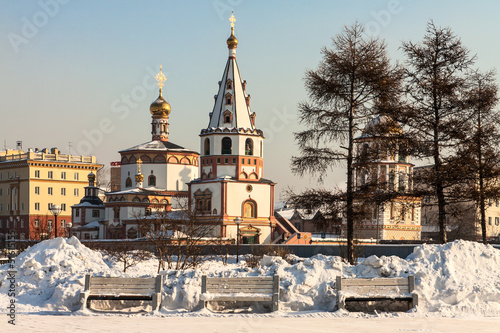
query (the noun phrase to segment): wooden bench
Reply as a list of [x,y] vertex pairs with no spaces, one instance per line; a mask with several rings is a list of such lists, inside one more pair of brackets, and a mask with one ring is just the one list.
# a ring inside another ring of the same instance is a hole
[[[414,293],[415,279],[413,275],[406,278],[360,278],[344,279],[340,276],[336,276],[337,302],[338,309],[355,310],[360,308],[364,310],[375,308],[378,302],[378,309],[382,311],[407,311],[418,304],[418,295]],[[395,310],[396,307],[392,307],[391,303],[398,301],[399,305],[406,304],[404,308],[400,306]],[[366,310],[370,313],[374,310]]]
[[279,306],[279,276],[275,275],[272,277],[243,277],[227,278],[209,277],[202,275],[202,294],[200,298],[205,308],[207,302],[214,301],[243,301],[272,302],[272,311],[277,311]]
[[161,293],[163,282],[163,276],[159,275],[155,278],[131,278],[109,277],[93,277],[87,274],[85,277],[85,285],[84,290],[81,294],[81,299],[82,309],[88,308],[88,302],[91,300],[141,300],[152,301],[152,310],[154,311],[160,308],[161,304]]

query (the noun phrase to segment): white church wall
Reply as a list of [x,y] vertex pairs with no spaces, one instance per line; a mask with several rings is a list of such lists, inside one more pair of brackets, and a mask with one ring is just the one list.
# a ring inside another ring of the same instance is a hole
[[[241,216],[242,212],[242,205],[245,200],[252,199],[257,203],[257,217],[270,217],[271,187],[266,184],[251,183],[229,182],[227,186],[228,193],[227,204],[228,205],[227,210],[228,215],[233,216]],[[246,188],[248,184],[252,185],[252,192],[247,192]]]
[[217,168],[217,177],[222,177],[228,175],[233,176],[234,178],[236,171],[236,166],[234,165],[218,165]]
[[166,176],[167,184],[166,189],[169,191],[187,191],[188,189],[187,183],[199,177],[199,167],[194,165],[174,164],[168,164],[166,170],[167,168]]

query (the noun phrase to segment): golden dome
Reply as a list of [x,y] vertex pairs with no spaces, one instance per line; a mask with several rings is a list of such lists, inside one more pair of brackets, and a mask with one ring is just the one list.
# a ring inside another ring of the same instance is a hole
[[171,111],[171,107],[169,103],[163,98],[161,92],[158,98],[150,105],[150,111],[153,116],[167,116],[169,115]]
[[231,35],[227,40],[227,44],[229,49],[233,49],[237,48],[238,41],[236,37],[235,37],[232,29],[232,33]]

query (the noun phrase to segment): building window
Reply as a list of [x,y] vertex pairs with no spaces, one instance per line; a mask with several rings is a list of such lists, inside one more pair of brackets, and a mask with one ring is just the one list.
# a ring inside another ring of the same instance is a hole
[[231,138],[227,137],[224,137],[222,140],[222,145],[221,154],[232,154],[232,142]]
[[40,203],[35,203],[35,210],[39,211],[40,209]]
[[92,217],[97,218],[95,217],[99,217],[99,210],[93,210],[92,213]]
[[0,187],[0,197],[2,194],[2,189]]
[[499,200],[496,200],[495,205],[497,207],[499,207]]
[[195,202],[195,211],[199,213],[210,214],[212,209],[211,202],[212,196],[212,192],[208,189],[206,189],[202,192],[201,190],[197,190],[194,194]]
[[488,217],[488,224],[491,225],[492,225],[492,217]]
[[228,110],[226,110],[223,115],[224,121],[224,123],[231,123],[232,121],[232,113]]
[[232,82],[233,81],[229,79],[227,82],[227,88],[228,90],[232,89],[233,85]]
[[249,138],[245,140],[245,155],[253,155],[253,140]]
[[65,196],[66,194],[66,188],[61,188],[61,195]]
[[74,174],[74,180],[79,180],[79,174],[80,173],[76,172]]
[[3,207],[1,203],[0,204],[0,211],[4,210],[3,209]]
[[40,170],[35,170],[35,178],[40,178]]
[[120,215],[120,211],[119,207],[116,207],[113,209],[114,213],[114,219],[119,219]]
[[243,209],[243,217],[254,218],[258,217],[257,216],[257,206],[255,201],[251,200],[248,200],[244,202]]
[[50,187],[48,189],[48,194],[51,195],[53,194],[53,189],[54,188]]
[[231,94],[229,93],[225,95],[226,103],[226,105],[231,105],[232,103],[233,98]]
[[79,217],[80,216],[80,212],[79,209],[75,209],[75,217]]
[[40,189],[37,185],[37,187],[35,187],[35,194],[40,194]]
[[125,187],[132,187],[132,181],[130,177],[129,176],[126,180]]
[[48,203],[48,210],[50,210],[52,208],[53,204],[54,203]]
[[24,228],[24,219],[21,219],[20,223],[20,227],[23,228]]
[[52,230],[53,224],[53,220],[49,219],[51,220],[48,220],[48,229],[51,230]]
[[210,155],[210,142],[209,138],[206,138],[204,141],[204,154],[206,155]]
[[66,172],[61,172],[61,179],[66,179]]
[[495,224],[497,227],[500,223],[500,218],[499,217],[495,217]]
[[66,225],[66,221],[65,220],[61,220],[61,225],[60,225],[63,229]]
[[53,171],[48,171],[48,178],[51,179],[53,178]]
[[154,175],[150,175],[148,178],[148,185],[151,186],[156,186],[156,177]]
[[35,227],[38,227],[36,228],[40,227],[40,223],[39,219],[35,219],[34,222]]
[[64,203],[61,204],[61,209],[62,211],[66,211],[66,204]]
[[79,189],[77,188],[75,189],[74,190],[74,196],[79,196]]

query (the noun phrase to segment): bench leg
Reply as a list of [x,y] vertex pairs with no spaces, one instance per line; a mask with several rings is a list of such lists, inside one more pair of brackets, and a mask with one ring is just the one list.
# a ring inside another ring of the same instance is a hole
[[156,311],[160,309],[161,305],[161,293],[154,293],[152,297],[152,311]]
[[81,305],[80,309],[82,310],[87,309],[87,302],[89,294],[88,292],[81,292],[80,295],[80,305]]

